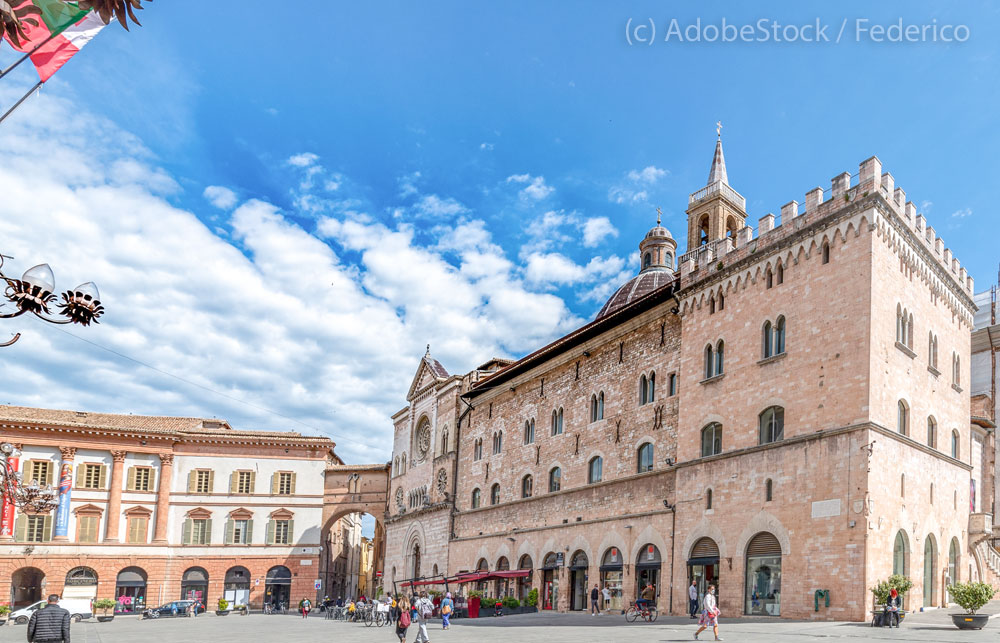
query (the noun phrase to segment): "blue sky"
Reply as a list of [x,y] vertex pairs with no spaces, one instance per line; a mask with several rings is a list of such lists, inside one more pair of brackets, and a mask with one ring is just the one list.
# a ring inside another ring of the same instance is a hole
[[[875,153],[984,290],[996,280],[994,186],[998,169],[998,6],[983,3],[775,3],[765,10],[740,3],[351,3],[302,1],[295,16],[264,11],[271,4],[166,0],[149,4],[130,34],[112,24],[0,129],[3,252],[14,256],[11,273],[48,260],[63,287],[95,277],[109,311],[101,327],[71,331],[98,347],[34,322],[9,325],[26,336],[1,354],[10,364],[0,378],[8,403],[104,411],[225,417],[237,425],[329,433],[351,463],[389,459],[390,414],[399,409],[425,343],[451,372],[465,372],[493,355],[520,356],[592,318],[607,296],[636,269],[635,246],[662,206],[665,224],[684,245],[686,197],[706,181],[718,120],[722,120],[730,183],[747,197],[751,222],[810,190]],[[828,23],[832,39],[846,18],[848,37],[839,43],[626,43],[626,27],[653,19],[660,39],[668,22],[754,24],[761,18],[787,24]],[[856,43],[851,33],[859,18],[874,24],[968,25],[965,43]],[[24,66],[0,83],[0,103],[10,104],[35,78]],[[110,353],[104,346],[187,381],[182,381]]]

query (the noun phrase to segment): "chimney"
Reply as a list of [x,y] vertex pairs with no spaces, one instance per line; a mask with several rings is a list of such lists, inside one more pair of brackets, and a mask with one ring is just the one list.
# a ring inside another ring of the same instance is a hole
[[823,190],[821,187],[817,187],[806,193],[806,207],[805,205],[806,212],[811,212],[816,209],[819,205],[823,203]]

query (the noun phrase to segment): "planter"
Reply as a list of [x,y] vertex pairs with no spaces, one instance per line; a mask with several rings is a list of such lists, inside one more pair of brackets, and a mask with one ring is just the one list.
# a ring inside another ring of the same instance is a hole
[[986,626],[989,620],[989,615],[983,614],[950,614],[954,625],[960,629],[981,629]]
[[97,616],[97,621],[100,622],[109,622],[113,620],[114,619],[114,615],[100,615],[102,616]]
[[216,610],[215,613],[218,616],[225,616],[229,614],[231,610]]

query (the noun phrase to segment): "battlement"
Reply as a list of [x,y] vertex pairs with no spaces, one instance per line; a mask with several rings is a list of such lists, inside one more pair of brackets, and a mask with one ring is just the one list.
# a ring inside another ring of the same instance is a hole
[[714,271],[722,269],[754,253],[765,251],[798,231],[851,205],[857,201],[875,194],[880,195],[901,224],[910,231],[931,257],[955,283],[959,289],[971,297],[974,292],[974,281],[943,241],[912,202],[907,200],[905,190],[895,185],[893,175],[883,171],[880,160],[873,156],[860,163],[857,175],[844,172],[833,177],[829,188],[816,187],[806,192],[804,205],[793,199],[780,207],[780,219],[771,212],[759,218],[756,231],[750,226],[742,227],[735,236],[716,240],[689,251],[677,258],[682,287],[687,287]]

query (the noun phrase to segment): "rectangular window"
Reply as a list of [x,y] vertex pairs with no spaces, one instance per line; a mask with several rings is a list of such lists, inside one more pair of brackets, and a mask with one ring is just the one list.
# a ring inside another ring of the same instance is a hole
[[27,515],[25,542],[44,542],[45,538],[45,515]]
[[278,482],[278,495],[292,495],[292,478],[293,474],[289,472],[278,472],[279,479]]
[[91,515],[84,515],[79,518],[78,524],[77,541],[81,543],[96,543],[98,539],[99,516]]
[[92,489],[100,489],[100,482],[102,465],[88,463],[83,465],[84,469],[83,484],[83,488]]
[[274,544],[289,544],[290,535],[289,530],[290,525],[288,520],[275,520],[274,537]]
[[135,467],[135,476],[132,490],[139,491],[150,491],[151,487],[152,471],[151,467]]
[[128,524],[127,543],[147,543],[148,518],[144,516],[133,516],[128,518]]
[[208,529],[208,519],[191,519],[191,533],[190,544],[203,545],[207,543]]
[[671,373],[668,378],[668,396],[673,396],[677,394],[677,377],[676,373]]
[[198,493],[211,493],[211,470],[199,470],[196,472],[195,491]]
[[238,477],[237,482],[237,493],[244,494],[249,494],[253,493],[252,478],[252,472],[248,471],[240,471],[236,473]]
[[247,544],[248,520],[233,520],[233,529],[232,544]]
[[31,462],[31,470],[30,470],[27,482],[36,481],[41,485],[50,484],[49,477],[51,472],[52,464],[50,461],[35,460]]

